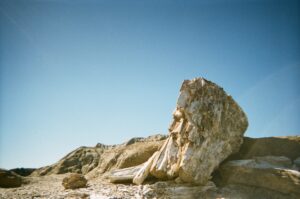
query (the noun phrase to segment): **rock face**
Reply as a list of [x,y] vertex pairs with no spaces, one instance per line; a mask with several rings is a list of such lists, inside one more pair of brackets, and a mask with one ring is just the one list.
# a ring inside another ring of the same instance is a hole
[[213,170],[226,158],[232,153],[237,152],[243,140],[243,135],[248,125],[246,116],[242,110],[232,98],[232,97],[226,94],[222,88],[213,83],[202,78],[184,81],[180,90],[180,95],[177,102],[177,106],[173,114],[174,118],[169,129],[170,135],[170,139],[168,144],[170,150],[165,150],[170,154],[165,154],[168,158],[168,162],[164,162],[162,158],[158,158],[158,164],[152,167],[151,174],[159,178],[167,177],[171,178],[179,176],[182,181],[187,182],[193,182],[203,184],[208,181]]
[[[149,174],[159,179],[173,179],[179,177],[179,181],[201,184],[206,184],[211,177],[211,174],[220,163],[232,153],[237,152],[243,140],[243,135],[248,125],[247,117],[231,96],[227,95],[223,89],[215,84],[202,78],[198,78],[191,80],[185,80],[181,86],[180,93],[169,130],[169,136],[159,151],[155,152],[134,176],[133,183],[140,184],[146,179]],[[117,175],[123,180],[122,173],[118,171],[112,174],[112,179],[118,179]],[[123,170],[129,176],[130,170]],[[132,168],[131,171],[136,172],[136,168]]]
[[1,169],[0,170],[0,187],[6,188],[19,187],[22,185],[22,178],[14,172]]
[[293,194],[299,197],[300,195],[300,172],[291,169],[292,167],[292,162],[289,158],[282,156],[266,156],[264,157],[259,157],[252,159],[244,160],[240,160],[230,161],[221,166],[220,173],[225,184],[240,184],[250,186],[260,187],[265,188],[287,194]]
[[155,136],[150,136],[146,138],[133,138],[123,144],[114,146],[105,150],[101,155],[98,166],[93,170],[86,175],[88,178],[92,178],[101,176],[108,173],[112,170],[117,169],[121,169],[136,166],[141,164],[148,160],[153,154],[155,152],[161,147],[163,143],[167,136],[161,135],[153,135]]
[[80,173],[85,174],[87,173],[96,167],[97,167],[99,161],[100,155],[103,151],[104,150],[103,148],[91,147],[81,147],[77,149],[68,154],[64,157],[58,162],[50,166],[45,167],[35,170],[32,175],[41,175],[56,174],[69,173],[67,172],[74,173]]
[[83,175],[79,174],[71,174],[71,175],[64,178],[62,184],[65,188],[66,189],[73,189],[82,188],[86,187],[87,183],[87,181]]
[[274,137],[254,138],[244,137],[244,141],[238,153],[232,155],[228,158],[229,160],[248,159],[252,159],[253,157],[262,156],[283,156],[287,157],[292,160],[296,159],[296,158],[300,157],[300,136],[288,136],[284,137]]

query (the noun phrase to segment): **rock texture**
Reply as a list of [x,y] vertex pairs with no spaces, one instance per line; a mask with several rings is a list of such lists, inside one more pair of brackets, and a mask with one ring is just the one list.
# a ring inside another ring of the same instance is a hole
[[1,169],[0,170],[0,187],[6,188],[19,187],[22,185],[22,180],[21,176],[20,176],[15,173],[14,172]]
[[87,173],[96,167],[97,167],[99,162],[100,156],[103,152],[105,148],[89,147],[81,147],[77,149],[68,154],[64,157],[58,162],[50,166],[40,168],[40,169],[35,170],[32,174],[33,175],[38,176],[40,175],[59,174],[71,172],[74,173],[80,173],[85,174]]
[[265,156],[263,157],[257,157],[253,159],[244,160],[240,160],[230,161],[221,166],[220,173],[225,184],[241,184],[245,185],[265,188],[280,192],[287,194],[293,194],[300,198],[300,172],[292,169],[292,162],[289,158],[282,156]]
[[217,198],[214,194],[217,190],[217,188],[214,183],[210,182],[205,185],[201,185],[195,186],[191,184],[178,184],[171,181],[162,181],[149,185],[145,185],[143,188],[143,196],[146,198],[162,198],[179,199],[183,199],[204,198]]
[[[211,177],[211,174],[218,165],[231,154],[237,152],[243,140],[243,135],[248,125],[247,117],[231,96],[227,95],[223,89],[217,85],[203,78],[197,78],[192,80],[185,80],[181,86],[180,93],[169,130],[169,136],[162,147],[147,161],[135,175],[133,179],[133,183],[140,184],[146,179],[149,174],[159,179],[173,179],[178,177],[182,182],[190,182],[198,184],[206,184]],[[118,176],[122,179],[122,173],[118,172]],[[117,180],[117,177],[113,173],[112,178]]]
[[287,157],[292,160],[294,160],[299,157],[300,157],[300,136],[287,136],[283,137],[272,137],[258,138],[254,138],[244,137],[244,141],[238,153],[232,155],[227,159],[229,160],[250,159],[254,157],[261,156],[283,156]]
[[65,188],[66,189],[72,189],[83,188],[87,186],[87,179],[81,174],[70,174],[70,175],[64,178],[62,182],[62,184]]
[[163,143],[167,136],[159,135],[153,135],[155,136],[150,136],[146,138],[140,139],[136,139],[134,138],[120,145],[117,145],[106,149],[101,155],[98,166],[93,170],[87,174],[87,178],[93,178],[101,176],[106,175],[111,171],[117,169],[122,169],[128,167],[136,166],[141,164],[145,162],[149,158],[153,155],[153,153],[159,149]]
[[157,134],[146,138],[133,138],[123,144],[110,146],[98,143],[95,147],[81,147],[75,150],[68,154],[56,163],[55,164],[37,169],[30,176],[39,176],[55,174],[72,173],[87,174],[90,178],[98,176],[113,169],[119,169],[138,165],[144,162],[156,151],[157,151],[162,144],[164,139],[166,139],[166,136]]
[[[122,198],[126,199],[135,198],[170,198],[174,199],[178,198],[237,198],[250,199],[254,198],[275,199],[298,199],[300,196],[293,192],[288,193],[284,192],[280,192],[281,188],[274,190],[261,185],[271,183],[267,180],[262,184],[253,185],[246,183],[233,183],[231,180],[226,182],[227,176],[221,183],[214,178],[212,180],[216,185],[209,183],[203,186],[196,185],[189,183],[178,183],[178,181],[160,181],[156,179],[147,179],[144,185],[122,184],[118,184],[110,183],[106,177],[112,169],[117,168],[116,165],[120,160],[131,156],[119,156],[114,163],[105,173],[101,164],[85,175],[88,180],[88,187],[77,189],[65,189],[62,185],[63,178],[71,174],[47,174],[43,176],[32,175],[22,178],[22,187],[10,188],[0,188],[0,198],[9,198],[24,199],[41,198],[54,199],[63,198],[67,199],[92,198],[101,198],[105,199]],[[268,138],[270,142],[265,149],[260,146],[267,138],[251,138],[251,142],[260,143],[259,145],[251,145],[251,151],[258,153],[263,149],[265,154],[270,155],[265,157],[251,157],[255,162],[263,161],[269,164],[276,165],[285,169],[289,168],[291,164],[295,165],[298,161],[297,158],[292,161],[286,157],[278,157],[270,156],[274,147],[271,142],[278,139]],[[161,140],[157,138],[153,139],[157,141],[148,141],[152,139],[148,138],[140,139],[131,139],[130,144],[123,144],[117,145],[110,149],[105,149],[105,151],[101,156],[100,160],[110,153],[116,154],[135,150],[140,152],[146,145],[153,146],[155,142],[158,148],[164,143],[164,137],[162,136]],[[281,138],[280,143],[289,149],[290,140],[298,140],[300,137],[294,136],[290,137]],[[240,175],[237,177],[247,182],[248,176]],[[241,148],[245,148],[244,144],[247,144],[247,150],[249,150],[247,142],[250,138],[244,138],[244,143]],[[284,183],[285,178],[278,178],[276,182],[280,184]],[[295,151],[285,151],[286,154],[293,154]],[[140,169],[143,164],[134,168]],[[253,169],[253,175],[258,176]],[[103,172],[98,172],[99,168]],[[273,145],[277,144],[276,140]],[[222,170],[218,168],[216,171]],[[25,180],[28,183],[23,183]]]

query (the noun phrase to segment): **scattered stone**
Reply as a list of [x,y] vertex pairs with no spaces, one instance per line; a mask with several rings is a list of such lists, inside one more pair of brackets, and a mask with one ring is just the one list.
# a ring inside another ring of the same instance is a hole
[[75,174],[71,174],[71,175],[64,178],[62,184],[65,188],[66,189],[72,189],[83,188],[87,186],[87,181],[84,176],[80,174],[74,173]]
[[15,173],[11,171],[0,169],[0,187],[7,188],[20,187],[22,184],[22,180],[21,176],[20,176]]
[[241,184],[249,186],[261,187],[288,194],[291,193],[298,194],[296,195],[300,196],[300,172],[290,169],[291,165],[291,161],[284,157],[275,157],[270,156],[266,157],[260,157],[255,159],[241,160],[230,161],[221,166],[220,170],[220,174],[225,184]]

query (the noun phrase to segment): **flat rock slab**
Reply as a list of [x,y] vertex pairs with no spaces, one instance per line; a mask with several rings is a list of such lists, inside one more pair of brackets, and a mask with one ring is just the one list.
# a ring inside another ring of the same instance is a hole
[[249,186],[261,187],[288,194],[295,194],[300,197],[300,172],[289,168],[291,166],[291,162],[288,158],[282,157],[266,156],[268,157],[260,157],[256,159],[230,161],[221,166],[221,168],[219,169],[221,177],[225,184],[241,184]]
[[254,157],[261,156],[283,156],[287,157],[292,160],[294,160],[299,157],[300,157],[300,136],[285,136],[283,137],[274,137],[254,138],[244,137],[244,139],[243,143],[240,148],[239,152],[230,156],[229,158],[230,160],[251,159]]

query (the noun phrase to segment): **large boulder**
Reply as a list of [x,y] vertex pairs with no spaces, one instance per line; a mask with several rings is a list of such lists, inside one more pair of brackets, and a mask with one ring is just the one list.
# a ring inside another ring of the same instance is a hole
[[22,180],[21,176],[20,176],[15,173],[11,171],[3,170],[5,169],[0,169],[0,187],[7,188],[20,187],[22,184]]
[[185,182],[192,182],[204,184],[211,178],[211,174],[220,163],[231,154],[238,151],[243,141],[243,135],[247,128],[248,124],[247,118],[245,114],[231,96],[226,93],[223,89],[214,83],[202,78],[198,78],[191,80],[185,80],[182,85],[176,108],[173,114],[173,120],[169,129],[171,140],[169,141],[173,152],[168,154],[168,163],[164,167],[161,160],[151,171],[151,174],[160,178],[164,175],[171,177],[179,176],[180,179]]
[[287,194],[295,194],[300,197],[300,172],[291,169],[292,167],[292,162],[289,158],[282,156],[266,156],[264,157],[257,157],[253,159],[243,160],[238,160],[230,161],[221,166],[219,170],[221,176],[224,184],[240,184],[250,186],[265,188]]
[[[159,151],[155,152],[140,169],[136,172],[137,168],[124,169],[120,171],[113,171],[110,177],[112,181],[116,181],[126,179],[128,180],[130,176],[134,176],[133,183],[140,184],[146,179],[149,174],[159,179],[173,179],[178,177],[177,181],[189,182],[199,184],[206,184],[211,177],[211,174],[220,163],[231,154],[237,152],[243,141],[243,135],[248,125],[247,118],[245,114],[235,101],[219,86],[203,78],[197,78],[192,80],[185,80],[181,86],[180,93],[175,110],[173,113],[173,120],[169,128],[169,136]],[[126,178],[123,177],[123,171]]]

